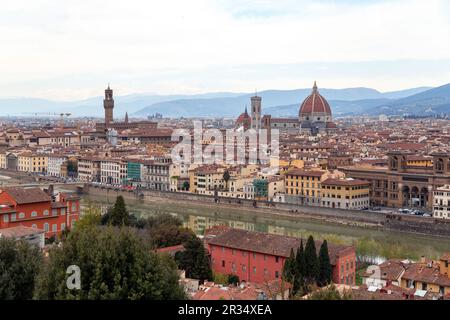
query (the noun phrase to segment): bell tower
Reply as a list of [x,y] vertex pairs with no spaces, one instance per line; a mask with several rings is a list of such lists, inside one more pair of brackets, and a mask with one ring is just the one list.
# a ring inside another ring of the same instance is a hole
[[105,91],[104,105],[105,115],[105,124],[107,125],[113,122],[113,113],[114,105],[113,92],[108,83],[108,87]]
[[257,130],[261,129],[261,102],[262,98],[260,97],[255,93],[255,96],[251,97],[251,128]]

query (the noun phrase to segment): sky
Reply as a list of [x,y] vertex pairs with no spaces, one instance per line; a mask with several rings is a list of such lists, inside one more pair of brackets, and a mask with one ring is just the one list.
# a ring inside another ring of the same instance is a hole
[[384,92],[421,86],[439,86],[450,82],[450,1],[446,0],[307,0],[163,0],[130,0],[124,1],[74,0],[0,0],[0,98],[31,97],[58,100],[77,100],[100,95],[109,82],[115,90],[115,94],[124,95],[136,93],[183,94],[230,91],[235,92],[252,92],[256,90],[309,88],[316,79],[319,86],[329,88],[370,87]]

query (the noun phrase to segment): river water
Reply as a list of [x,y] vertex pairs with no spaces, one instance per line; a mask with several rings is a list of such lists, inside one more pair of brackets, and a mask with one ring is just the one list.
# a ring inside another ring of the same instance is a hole
[[[192,229],[195,233],[202,235],[205,229],[218,225],[224,225],[245,230],[266,232],[275,234],[306,238],[311,234],[316,239],[327,239],[330,243],[343,244],[352,244],[356,246],[359,255],[364,256],[389,258],[416,259],[423,255],[429,258],[436,259],[445,251],[450,251],[450,239],[438,237],[360,228],[307,219],[284,217],[263,213],[231,208],[225,208],[218,205],[199,205],[192,203],[170,202],[145,202],[137,200],[126,200],[128,211],[140,217],[162,214],[170,214],[178,217],[182,220],[185,227]],[[105,211],[108,206],[112,206],[115,200],[115,194],[104,197],[85,196],[82,201],[84,206],[89,202],[99,206]]]

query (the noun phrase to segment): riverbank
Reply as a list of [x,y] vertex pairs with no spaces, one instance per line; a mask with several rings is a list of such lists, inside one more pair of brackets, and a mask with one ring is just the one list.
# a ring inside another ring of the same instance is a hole
[[83,191],[90,195],[104,196],[108,194],[121,195],[126,199],[137,200],[141,200],[148,203],[155,202],[165,202],[188,203],[212,209],[219,207],[222,208],[236,209],[242,212],[256,213],[260,215],[267,215],[274,218],[281,217],[305,220],[313,220],[320,221],[324,223],[335,224],[368,229],[391,231],[427,235],[446,238],[450,239],[450,221],[440,220],[430,218],[362,211],[335,209],[301,206],[291,204],[281,203],[255,202],[250,200],[223,198],[216,198],[208,196],[186,193],[163,192],[154,190],[145,190],[137,192],[133,192],[86,186]]

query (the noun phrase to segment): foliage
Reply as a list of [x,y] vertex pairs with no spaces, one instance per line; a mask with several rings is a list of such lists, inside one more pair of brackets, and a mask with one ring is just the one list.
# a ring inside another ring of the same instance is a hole
[[241,282],[240,281],[239,276],[238,276],[234,274],[229,274],[228,277],[228,284],[237,285]]
[[291,249],[291,252],[289,257],[285,262],[283,268],[283,279],[289,283],[293,283],[294,280],[297,272],[296,259],[293,249]]
[[304,257],[305,255],[305,269],[304,276],[307,280],[308,283],[312,283],[318,278],[319,272],[319,265],[318,260],[317,253],[314,240],[312,236],[309,236],[305,248]]
[[[90,228],[74,229],[60,247],[55,247],[50,250],[48,262],[39,275],[36,286],[35,298],[40,299],[115,299],[149,299],[153,300],[168,299],[185,299],[185,293],[178,283],[179,279],[175,262],[169,257],[151,252],[134,230],[126,227],[121,228],[97,226]],[[69,265],[77,265],[81,271],[81,290],[69,290],[66,285],[67,276],[66,271]]]
[[22,241],[18,241],[6,239],[0,239],[0,300],[23,300],[32,299],[35,279],[43,262],[43,257],[40,251],[37,247]]
[[121,227],[122,226],[126,226],[130,225],[130,216],[125,204],[124,198],[122,196],[118,196],[115,203],[113,207],[109,209],[107,213],[102,217],[101,224],[104,225],[109,225]]
[[331,283],[332,279],[332,270],[328,249],[327,241],[325,240],[324,240],[320,248],[318,260],[319,266],[319,270],[317,282],[319,286],[324,286]]
[[229,276],[225,274],[219,273],[213,273],[213,279],[214,283],[223,285],[227,285],[229,280]]
[[181,269],[185,270],[187,279],[188,278],[203,280],[212,280],[213,278],[212,271],[209,259],[206,252],[204,245],[202,241],[195,236],[184,243],[185,251],[181,253],[177,262]]
[[304,279],[306,267],[305,256],[304,251],[303,240],[301,240],[301,244],[297,250],[296,257],[296,263],[295,276],[293,289],[294,293],[296,293],[300,291],[303,291],[304,283]]
[[189,191],[190,187],[190,186],[189,182],[185,181],[186,182],[183,182],[182,186],[182,190],[187,191]]
[[308,300],[351,300],[351,294],[347,292],[341,293],[337,290],[336,286],[333,284],[325,288],[322,288],[315,290],[308,296]]
[[77,222],[75,228],[80,229],[82,229],[94,227],[100,225],[101,223],[102,218],[101,213],[101,209],[97,206],[90,202],[88,202],[87,207],[80,219]]
[[188,241],[189,239],[196,238],[195,234],[189,229],[182,227],[182,222],[178,218],[168,214],[160,215],[153,217],[148,218],[144,223],[144,227],[143,231],[145,239],[155,248],[159,248],[178,245],[182,244]]

